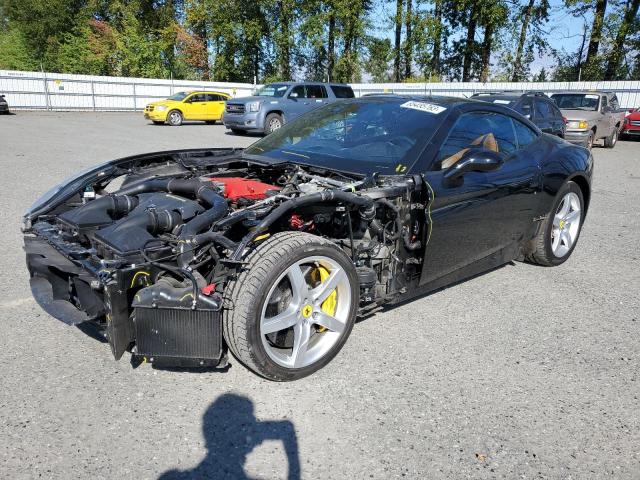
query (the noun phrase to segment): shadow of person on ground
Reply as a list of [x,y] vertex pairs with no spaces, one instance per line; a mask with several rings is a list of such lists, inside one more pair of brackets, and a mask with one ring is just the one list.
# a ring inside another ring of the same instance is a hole
[[201,463],[191,470],[170,470],[162,474],[157,480],[249,479],[244,470],[245,461],[252,450],[267,440],[275,440],[282,441],[287,458],[288,468],[288,480],[300,479],[300,466],[296,433],[293,425],[289,420],[277,421],[260,421],[255,418],[253,403],[246,397],[233,394],[224,394],[209,406],[203,418],[203,432],[208,453]]

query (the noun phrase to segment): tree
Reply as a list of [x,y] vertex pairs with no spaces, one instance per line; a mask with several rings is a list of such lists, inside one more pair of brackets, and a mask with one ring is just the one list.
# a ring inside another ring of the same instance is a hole
[[636,23],[639,8],[640,4],[640,0],[628,0],[625,10],[622,22],[617,33],[613,47],[610,52],[604,77],[605,80],[615,80],[618,76],[618,71],[624,54],[625,44]]
[[395,30],[394,55],[394,82],[401,82],[401,46],[402,24],[403,4],[403,0],[396,0]]
[[[549,5],[548,0],[528,0],[528,3],[522,8],[516,9],[515,16],[522,18],[522,21],[519,33],[515,56],[513,60],[513,68],[511,77],[511,81],[516,82],[524,80],[527,76],[528,66],[524,60],[527,55],[526,51],[528,34],[530,28],[539,29],[540,24],[548,20],[549,10]],[[538,31],[533,40],[530,44],[529,50],[532,50],[531,44],[537,44],[539,49],[543,49],[547,44],[546,39],[540,36]],[[515,18],[512,20],[516,21],[519,19]],[[530,59],[533,56],[529,55]]]
[[367,50],[367,55],[364,64],[364,68],[371,76],[374,82],[385,83],[390,80],[389,65],[393,55],[391,41],[387,38],[382,39],[374,37],[369,37],[366,42]]

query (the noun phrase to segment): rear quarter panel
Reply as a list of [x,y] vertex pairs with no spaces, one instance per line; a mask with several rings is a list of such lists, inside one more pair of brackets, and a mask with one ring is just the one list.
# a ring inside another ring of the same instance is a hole
[[589,150],[583,147],[571,144],[557,137],[545,134],[542,142],[547,153],[542,158],[541,165],[542,179],[541,206],[542,212],[548,213],[559,190],[568,180],[574,180],[582,189],[585,196],[585,201],[589,202],[593,167],[593,158]]

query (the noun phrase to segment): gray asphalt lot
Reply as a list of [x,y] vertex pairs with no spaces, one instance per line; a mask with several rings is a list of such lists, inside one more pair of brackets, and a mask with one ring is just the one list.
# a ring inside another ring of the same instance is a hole
[[0,118],[0,212],[2,216],[0,268],[2,285],[0,303],[0,478],[117,479],[285,478],[289,468],[305,479],[398,478],[540,478],[563,479],[640,478],[640,252],[640,142],[621,141],[613,151],[595,147],[595,180],[591,208],[576,251],[565,265],[553,269],[515,263],[358,323],[343,351],[327,368],[301,381],[281,385],[262,380],[231,359],[231,368],[225,373],[156,370],[145,364],[133,369],[127,355],[115,363],[107,346],[43,313],[31,298],[21,248],[21,213],[44,191],[82,167],[133,153],[199,146],[245,146],[256,139],[227,135],[223,126],[187,125],[178,128],[151,126],[138,114],[21,112]]

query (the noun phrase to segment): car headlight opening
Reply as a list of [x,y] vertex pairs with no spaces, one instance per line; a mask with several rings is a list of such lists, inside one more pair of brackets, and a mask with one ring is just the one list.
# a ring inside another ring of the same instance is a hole
[[248,104],[248,111],[251,112],[258,112],[260,108],[260,102],[252,102]]
[[158,111],[165,111],[167,110],[167,106],[159,105],[161,106],[157,106],[156,109]]

